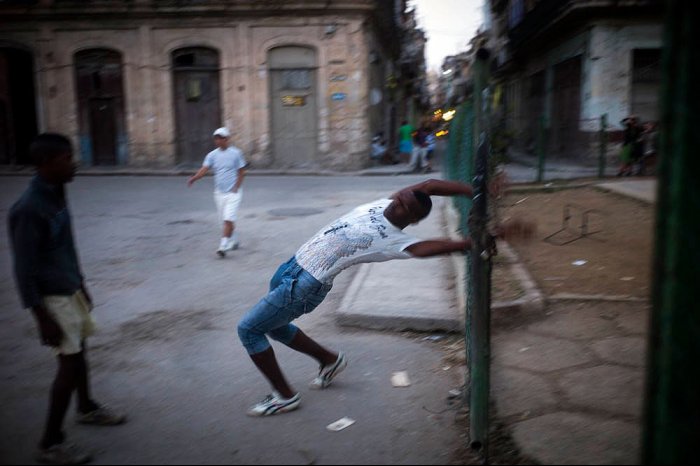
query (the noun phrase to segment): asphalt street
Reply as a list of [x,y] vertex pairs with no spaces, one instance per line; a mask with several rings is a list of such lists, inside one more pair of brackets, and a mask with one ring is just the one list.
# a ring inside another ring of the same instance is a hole
[[[440,345],[422,340],[422,336],[341,329],[332,317],[354,273],[350,270],[340,277],[326,302],[298,325],[327,346],[346,351],[351,365],[328,391],[314,393],[307,386],[316,374],[316,363],[277,344],[276,351],[289,380],[302,394],[302,408],[296,412],[265,419],[247,418],[246,409],[269,394],[269,387],[253,366],[237,339],[235,328],[240,317],[262,297],[276,268],[321,227],[360,204],[375,200],[423,177],[396,177],[251,177],[246,181],[239,230],[243,247],[222,261],[214,255],[220,236],[209,178],[189,190],[183,177],[79,177],[69,188],[75,233],[87,281],[95,300],[100,332],[89,342],[95,398],[128,412],[131,421],[123,427],[97,429],[74,426],[71,413],[66,424],[69,437],[97,454],[95,464],[321,464],[445,464],[462,440],[446,400],[448,391],[462,384],[457,370],[445,367]],[[31,315],[21,308],[14,285],[6,227],[0,229],[0,463],[15,464],[31,462],[44,421],[55,364],[51,352],[39,345]],[[30,179],[23,177],[0,178],[0,214],[3,218]],[[327,431],[325,426],[347,415],[358,422],[338,434]],[[397,371],[408,371],[412,386],[400,389],[391,387],[391,375]],[[430,221],[441,221],[435,213]]]

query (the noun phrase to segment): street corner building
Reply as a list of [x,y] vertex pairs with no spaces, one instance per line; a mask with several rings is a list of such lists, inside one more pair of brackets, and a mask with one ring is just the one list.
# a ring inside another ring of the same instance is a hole
[[406,0],[106,0],[100,1],[34,0],[0,0],[0,165],[27,165],[27,145],[38,132],[49,131],[67,134],[73,141],[83,165],[167,168],[200,166],[204,156],[212,147],[211,132],[222,125],[233,129],[233,143],[242,149],[253,168],[354,170],[367,166],[372,135],[380,131],[390,135],[406,110],[405,100],[413,85],[402,78],[401,47]]
[[494,79],[505,123],[516,151],[534,153],[538,138],[542,138],[548,157],[592,163],[597,158],[601,127],[610,134],[612,142],[621,142],[622,118],[636,114],[642,122],[659,121],[659,97],[661,86],[661,61],[665,4],[664,0],[635,0],[622,2],[610,0],[491,0],[487,4],[488,46],[494,50]]

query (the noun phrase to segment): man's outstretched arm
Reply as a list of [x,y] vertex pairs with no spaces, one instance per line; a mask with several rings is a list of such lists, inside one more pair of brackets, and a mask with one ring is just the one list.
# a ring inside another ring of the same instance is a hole
[[459,252],[460,253],[464,253],[472,248],[472,240],[468,238],[467,239],[454,241],[455,240],[444,239],[440,239],[424,241],[414,244],[405,250],[413,256],[419,258],[425,258],[446,255]]
[[[457,182],[440,180],[436,179],[432,179],[406,188],[400,191],[407,191],[411,192],[416,191],[422,192],[430,196],[462,196],[473,197],[473,189],[471,185]],[[400,193],[396,193],[392,198],[396,197]]]
[[203,166],[199,171],[188,180],[188,186],[191,187],[194,183],[202,178],[208,173],[209,169],[207,166]]

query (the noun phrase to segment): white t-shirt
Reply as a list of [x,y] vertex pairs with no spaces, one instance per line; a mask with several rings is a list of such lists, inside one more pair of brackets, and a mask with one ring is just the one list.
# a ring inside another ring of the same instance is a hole
[[299,265],[322,283],[330,284],[338,274],[347,268],[362,263],[383,262],[395,259],[406,259],[414,257],[404,250],[422,240],[410,236],[394,225],[384,216],[385,209],[393,202],[389,199],[383,199],[357,208],[329,225],[318,233],[297,252],[296,259]]
[[204,161],[203,166],[215,171],[215,186],[217,191],[224,193],[231,192],[238,180],[238,171],[246,166],[246,162],[242,152],[237,147],[229,146],[227,149],[223,150],[217,148],[208,154]]

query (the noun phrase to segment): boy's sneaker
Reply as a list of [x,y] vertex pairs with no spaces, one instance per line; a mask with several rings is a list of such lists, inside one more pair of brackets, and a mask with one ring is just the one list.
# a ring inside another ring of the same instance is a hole
[[270,416],[296,410],[300,405],[300,395],[298,394],[289,399],[283,399],[278,393],[273,393],[267,397],[261,402],[257,404],[248,411],[248,415],[252,417],[259,417]]
[[85,414],[79,413],[75,421],[80,424],[103,426],[114,426],[124,424],[126,421],[126,415],[119,413],[117,413],[105,406],[102,406],[95,410]]
[[42,464],[63,465],[78,465],[85,464],[91,461],[91,455],[85,452],[75,445],[67,442],[54,445],[46,449],[40,448],[36,456],[36,461]]
[[347,360],[344,353],[340,352],[338,358],[334,364],[326,366],[320,368],[319,375],[309,386],[313,389],[321,390],[327,388],[332,383],[333,379],[347,367]]

